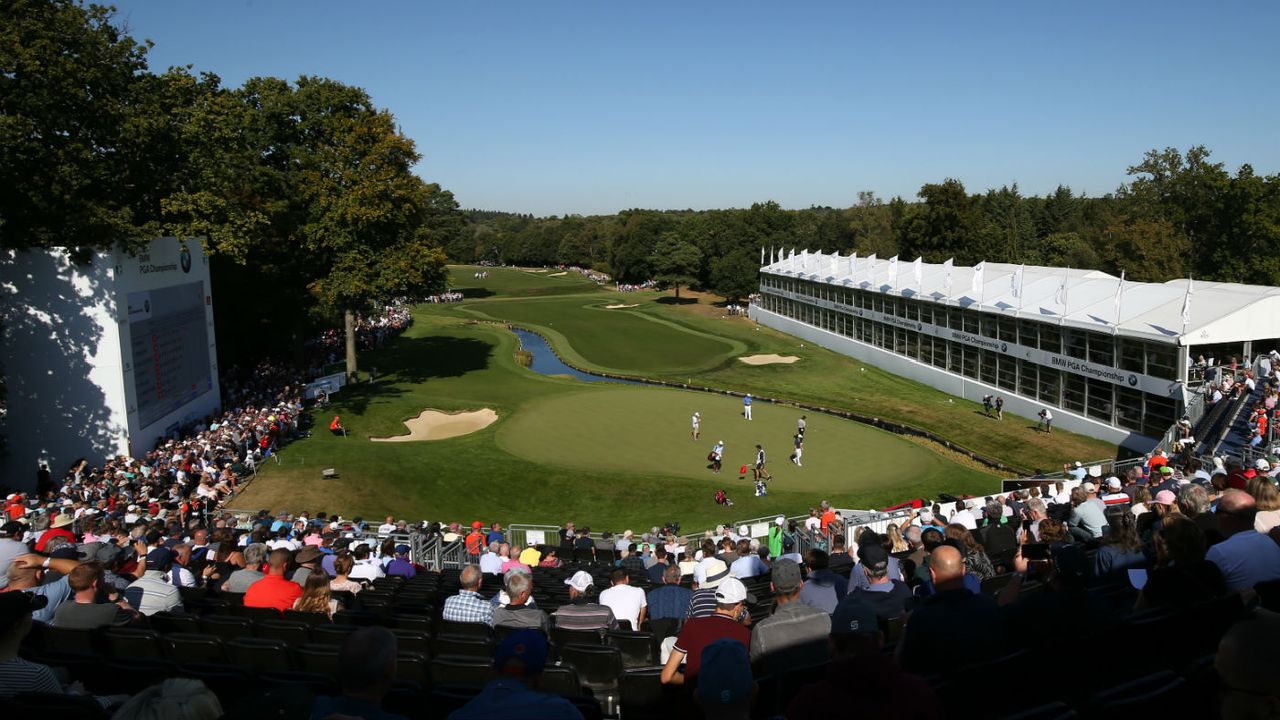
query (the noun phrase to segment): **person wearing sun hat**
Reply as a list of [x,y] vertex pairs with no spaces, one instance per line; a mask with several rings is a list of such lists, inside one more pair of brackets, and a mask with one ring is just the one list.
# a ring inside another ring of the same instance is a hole
[[72,544],[76,544],[76,536],[68,529],[74,521],[68,507],[52,518],[47,528],[37,541],[34,549],[38,552],[42,553],[46,551],[49,541],[55,537],[62,537]]
[[589,573],[579,570],[563,582],[569,587],[570,603],[562,606],[553,614],[556,627],[575,630],[587,630],[616,629],[618,624],[611,608],[595,602],[596,595],[593,578]]

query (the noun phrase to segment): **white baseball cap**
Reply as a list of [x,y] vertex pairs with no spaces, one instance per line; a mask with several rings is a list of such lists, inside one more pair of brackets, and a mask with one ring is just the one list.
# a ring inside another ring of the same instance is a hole
[[744,584],[736,578],[732,577],[726,577],[721,581],[716,589],[715,597],[718,603],[733,604],[744,602],[747,598],[747,593]]
[[594,581],[591,575],[584,571],[577,571],[575,574],[563,582],[579,592],[585,592],[587,588],[593,585]]
[[1106,483],[1109,488],[1117,489],[1121,488],[1121,481],[1116,477],[1112,476],[1107,479]]
[[1082,486],[1085,492],[1091,493],[1096,492],[1097,488],[1092,482],[1085,482]]
[[778,516],[775,520],[775,524],[779,526],[780,526],[784,525],[785,521],[785,517],[783,516]]

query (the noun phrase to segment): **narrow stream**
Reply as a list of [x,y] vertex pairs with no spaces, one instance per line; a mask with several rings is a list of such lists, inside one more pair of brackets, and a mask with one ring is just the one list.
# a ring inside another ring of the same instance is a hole
[[519,328],[512,327],[512,331],[517,335],[522,349],[530,353],[532,357],[530,369],[540,374],[555,376],[569,376],[585,382],[610,382],[628,384],[642,384],[634,381],[600,376],[578,370],[567,365],[554,353],[541,335]]

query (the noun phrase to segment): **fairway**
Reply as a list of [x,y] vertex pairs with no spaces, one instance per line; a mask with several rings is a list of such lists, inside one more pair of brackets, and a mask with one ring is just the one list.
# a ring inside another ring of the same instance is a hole
[[[463,293],[464,297],[471,299],[495,297],[529,297],[599,292],[599,286],[578,272],[565,272],[553,269],[529,269],[462,265],[449,267],[449,286]],[[474,277],[477,272],[488,272],[487,278],[479,279]]]
[[[726,487],[732,497],[749,494],[750,485],[737,481],[740,465],[754,465],[756,443],[764,446],[775,483],[769,490],[852,493],[874,489],[891,475],[915,476],[943,474],[951,463],[928,450],[893,435],[850,421],[809,412],[802,468],[789,462],[800,410],[756,402],[751,422],[743,419],[741,399],[690,391],[628,386],[595,389],[551,396],[528,404],[498,431],[499,448],[538,463],[585,470],[625,470],[666,475]],[[707,453],[718,439],[726,443],[723,472],[717,476],[708,470]],[[695,410],[701,413],[702,440],[694,443],[690,434],[690,417]]]
[[588,367],[628,373],[700,372],[712,369],[744,351],[747,347],[741,343],[690,329],[656,316],[646,308],[629,308],[607,309],[608,304],[618,304],[613,294],[609,299],[576,297],[513,301],[494,301],[477,305],[471,312],[495,320],[533,326],[564,341],[571,361],[577,360]]

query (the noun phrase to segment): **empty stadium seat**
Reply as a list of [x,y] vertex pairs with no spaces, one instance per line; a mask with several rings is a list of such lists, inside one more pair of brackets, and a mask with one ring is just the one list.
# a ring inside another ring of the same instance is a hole
[[443,656],[432,659],[430,666],[431,679],[434,686],[450,686],[481,687],[487,683],[492,675],[492,659],[473,657]]
[[578,645],[570,644],[557,648],[560,661],[571,663],[577,670],[582,683],[593,690],[598,697],[618,695],[619,681],[624,669],[621,654],[617,648],[597,645]]
[[457,637],[449,635],[441,635],[432,641],[433,655],[438,656],[448,655],[453,656],[486,658],[491,660],[494,653],[494,643],[486,638],[470,637]]
[[283,619],[287,621],[304,623],[310,626],[331,624],[332,620],[327,613],[299,611],[290,609],[283,612]]
[[254,607],[249,607],[242,605],[232,605],[231,612],[232,616],[245,618],[255,621],[260,621],[281,620],[283,616],[281,611],[274,608]]
[[662,667],[625,669],[620,679],[620,707],[622,716],[628,720],[666,720],[672,716],[666,688],[660,681]]
[[1090,699],[1088,717],[1103,720],[1130,720],[1138,714],[1149,717],[1179,717],[1187,699],[1188,686],[1185,680],[1169,671],[1160,671],[1096,694]]
[[409,652],[401,650],[397,656],[396,680],[411,682],[421,687],[429,687],[431,683],[430,674],[430,660],[428,655],[420,652]]
[[264,672],[270,670],[292,670],[291,657],[287,643],[277,640],[242,637],[224,642],[224,648],[228,658],[234,664],[245,669],[257,672]]
[[222,639],[217,635],[194,633],[168,633],[161,636],[160,641],[168,657],[174,661],[184,663],[220,663],[226,661],[226,656],[222,646]]
[[259,638],[277,640],[284,642],[289,645],[301,645],[311,641],[311,626],[305,623],[282,620],[265,620],[254,622],[255,636]]
[[106,720],[109,716],[91,695],[71,695],[56,693],[28,693],[16,695],[0,704],[0,708],[5,709],[5,717],[23,718],[48,717],[60,720]]
[[411,630],[393,629],[392,631],[397,639],[398,647],[399,651],[416,652],[428,654],[432,651],[431,639],[428,634]]
[[206,634],[218,636],[225,641],[245,637],[254,637],[252,621],[241,617],[221,616],[215,615],[213,616],[203,616],[200,620],[201,629]]
[[355,626],[334,624],[332,625],[318,625],[311,628],[312,643],[340,646],[346,639],[356,628]]
[[539,689],[545,692],[566,696],[576,696],[582,694],[583,688],[576,670],[571,664],[565,663],[547,664],[544,669]]
[[438,631],[439,635],[446,635],[466,637],[476,637],[488,639],[491,635],[491,629],[486,623],[464,623],[445,620],[441,620],[439,624]]
[[151,658],[160,658],[164,656],[159,634],[152,630],[125,628],[109,627],[102,630],[102,640],[104,649],[108,655],[116,657]]
[[331,677],[337,677],[339,648],[333,645],[315,644],[306,644],[292,648],[298,669],[305,672],[327,675]]
[[603,644],[602,632],[595,630],[580,630],[566,629],[552,626],[550,641],[558,647],[574,644],[581,645],[599,645]]
[[154,629],[163,634],[178,632],[183,633],[201,633],[198,617],[190,614],[162,611],[149,616],[149,623]]
[[656,665],[658,661],[658,654],[654,634],[647,632],[631,632],[611,631],[605,634],[605,641],[607,645],[618,648],[621,653],[624,667],[629,668],[646,667]]
[[1077,712],[1065,703],[1061,702],[1053,702],[1017,712],[1013,714],[1003,716],[1000,720],[1070,720],[1078,716]]

